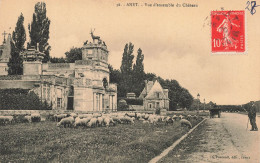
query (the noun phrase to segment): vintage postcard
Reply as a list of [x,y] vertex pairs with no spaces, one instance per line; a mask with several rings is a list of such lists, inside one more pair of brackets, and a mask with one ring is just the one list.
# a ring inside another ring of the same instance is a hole
[[155,162],[242,162],[260,162],[260,133],[258,129],[260,123],[260,1],[238,0],[104,0],[0,0],[0,162],[132,162],[136,163]]

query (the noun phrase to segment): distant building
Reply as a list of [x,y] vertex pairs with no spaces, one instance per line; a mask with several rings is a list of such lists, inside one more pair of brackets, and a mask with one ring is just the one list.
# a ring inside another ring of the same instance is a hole
[[8,75],[8,63],[11,56],[11,36],[9,33],[6,40],[5,35],[8,34],[4,32],[3,35],[4,33],[4,40],[2,45],[0,45],[0,75]]
[[[0,80],[0,89],[13,88],[18,88],[29,89],[35,92],[39,96],[42,101],[46,101],[48,104],[52,105],[53,109],[73,110],[80,111],[92,111],[96,112],[105,111],[117,111],[117,85],[109,83],[109,77],[108,60],[109,52],[106,45],[100,39],[98,43],[88,43],[86,42],[82,48],[82,60],[78,60],[73,63],[41,63],[45,53],[38,52],[37,48],[29,48],[21,54],[23,57],[23,75],[10,76],[5,73],[1,73]],[[7,57],[3,56],[7,60]]]
[[169,110],[169,102],[168,93],[168,89],[163,89],[159,82],[156,80],[154,81],[145,81],[145,86],[139,97],[139,98],[143,99],[143,104],[144,110],[154,110],[158,108],[163,109]]

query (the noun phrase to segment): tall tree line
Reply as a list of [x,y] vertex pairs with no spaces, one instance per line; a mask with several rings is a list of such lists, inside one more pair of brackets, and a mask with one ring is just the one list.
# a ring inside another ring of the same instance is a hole
[[152,81],[157,80],[159,81],[163,88],[169,89],[170,109],[175,110],[179,108],[185,108],[189,109],[193,102],[193,97],[188,90],[180,86],[177,80],[170,79],[172,80],[166,79],[166,80],[160,77],[153,73],[144,73],[144,65],[143,63],[144,59],[144,55],[140,47],[137,51],[136,61],[133,65],[134,57],[134,46],[131,42],[125,45],[124,50],[122,56],[122,60],[120,70],[115,69],[109,64],[110,76],[110,83],[118,83],[118,97],[125,97],[127,93],[131,92],[135,93],[138,98],[145,85],[144,80]]
[[[32,22],[28,26],[30,40],[28,43],[29,47],[30,46],[38,47],[36,46],[39,45],[38,50],[44,53],[45,53],[45,55],[43,61],[45,63],[50,60],[50,56],[49,54],[51,47],[48,42],[49,38],[49,33],[50,21],[46,15],[47,11],[46,8],[46,4],[43,2],[39,2],[35,4]],[[26,32],[24,26],[24,17],[22,13],[21,14],[18,18],[15,29],[12,34],[11,47],[11,56],[8,65],[9,69],[8,70],[8,74],[11,75],[19,75],[23,74],[23,68],[22,59],[20,55],[20,54],[24,49],[24,44],[26,40]]]
[[8,73],[10,75],[19,75],[23,74],[23,62],[21,57],[20,54],[24,49],[24,44],[26,40],[26,32],[24,26],[24,17],[22,12],[18,18],[15,29],[12,34],[11,47],[11,56],[8,63],[8,68],[9,66]]

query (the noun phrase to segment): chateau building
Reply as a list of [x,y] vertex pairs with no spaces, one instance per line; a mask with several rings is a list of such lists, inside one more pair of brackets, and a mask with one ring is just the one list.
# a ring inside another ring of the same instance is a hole
[[[32,47],[21,53],[23,57],[23,75],[17,76],[10,76],[5,73],[1,73],[0,80],[0,89],[13,88],[18,88],[29,89],[37,94],[42,101],[46,101],[53,109],[57,109],[81,111],[91,111],[95,112],[106,111],[117,111],[117,85],[115,84],[109,83],[109,77],[108,60],[109,52],[105,43],[100,40],[96,44],[94,39],[92,43],[84,43],[82,50],[82,60],[78,60],[73,63],[41,63],[45,53],[38,52],[37,48]],[[4,66],[2,66],[0,71],[2,72]]]
[[163,109],[169,110],[169,102],[168,93],[168,89],[163,89],[159,82],[157,80],[153,81],[149,81],[145,80],[145,86],[139,97],[139,98],[143,99],[143,104],[144,110],[148,110]]

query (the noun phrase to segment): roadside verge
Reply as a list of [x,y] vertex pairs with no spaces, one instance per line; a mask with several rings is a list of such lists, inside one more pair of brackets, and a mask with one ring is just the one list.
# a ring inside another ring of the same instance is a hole
[[188,132],[180,138],[174,142],[171,146],[166,149],[159,155],[155,157],[151,160],[150,159],[149,163],[155,163],[157,162],[164,157],[172,150],[183,140],[191,133],[201,124],[208,118],[206,118],[204,119],[199,123],[195,126]]

